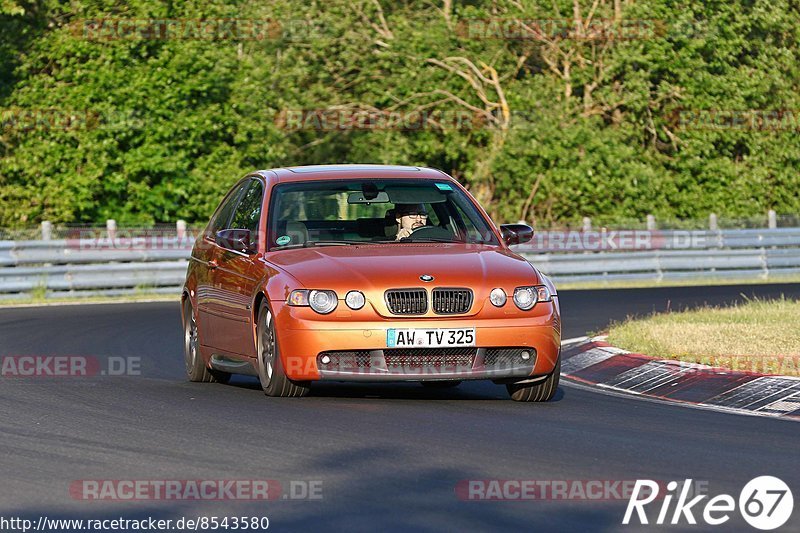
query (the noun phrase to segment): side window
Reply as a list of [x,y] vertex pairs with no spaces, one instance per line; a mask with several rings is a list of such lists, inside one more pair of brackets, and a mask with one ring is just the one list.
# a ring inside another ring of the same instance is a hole
[[229,226],[230,229],[245,229],[250,230],[251,246],[255,247],[258,239],[258,232],[263,200],[263,187],[260,181],[256,180],[251,180],[238,205],[234,213],[233,218]]
[[227,228],[237,202],[243,190],[249,184],[246,182],[240,185],[223,200],[214,217],[210,226],[212,234],[212,238],[217,232]]
[[465,233],[466,242],[471,243],[478,243],[482,242],[486,239],[480,232],[476,226],[476,222],[463,209],[458,203],[453,203],[453,210],[455,217],[451,219],[458,231],[463,234]]
[[439,215],[436,210],[435,207],[436,204],[427,204],[426,207],[428,219],[428,225],[440,226],[441,222]]

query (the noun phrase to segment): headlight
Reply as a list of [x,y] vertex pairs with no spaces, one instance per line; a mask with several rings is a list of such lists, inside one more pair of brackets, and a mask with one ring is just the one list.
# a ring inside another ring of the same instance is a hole
[[522,310],[529,310],[533,308],[537,302],[550,302],[552,297],[548,288],[543,285],[538,286],[520,287],[515,289],[513,297],[515,304]]
[[518,308],[522,310],[529,310],[536,304],[537,298],[533,287],[520,287],[515,289],[513,299]]
[[507,295],[502,288],[496,288],[491,291],[490,296],[490,300],[493,305],[497,307],[501,307],[506,304],[507,299]]
[[333,311],[337,306],[337,296],[335,292],[331,290],[311,290],[302,289],[292,291],[287,300],[288,305],[293,306],[310,306],[316,312],[322,314],[327,314]]
[[334,291],[326,290],[312,290],[309,294],[309,304],[314,311],[321,314],[327,314],[333,311],[336,307],[338,302],[336,293]]
[[353,290],[348,292],[345,298],[346,305],[353,310],[357,310],[362,308],[365,304],[365,298],[364,294],[359,291]]

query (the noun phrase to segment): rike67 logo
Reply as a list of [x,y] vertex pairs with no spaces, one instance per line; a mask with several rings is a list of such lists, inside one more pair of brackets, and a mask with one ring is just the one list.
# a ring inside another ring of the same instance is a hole
[[[718,495],[701,504],[708,496],[704,494],[691,498],[692,479],[686,479],[681,487],[677,481],[670,481],[666,487],[666,494],[659,494],[660,483],[650,480],[637,480],[627,506],[622,524],[636,523],[634,515],[640,524],[649,524],[645,507],[657,499],[661,499],[661,504],[655,524],[661,525],[665,524],[676,525],[683,523],[694,525],[698,523],[695,512],[705,524],[715,526],[726,524],[737,507],[737,503],[733,496],[726,494]],[[738,509],[745,521],[753,527],[762,530],[773,530],[785,524],[793,513],[793,497],[788,485],[778,478],[771,476],[760,476],[749,481],[740,492],[738,500]],[[671,509],[674,498],[677,497],[675,507]]]

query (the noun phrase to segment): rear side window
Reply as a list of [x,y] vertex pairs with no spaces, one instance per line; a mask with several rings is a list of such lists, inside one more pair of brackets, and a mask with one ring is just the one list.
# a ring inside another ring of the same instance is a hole
[[263,200],[263,187],[260,181],[256,180],[251,180],[242,196],[234,213],[233,218],[229,226],[232,229],[246,229],[251,231],[251,245],[255,246],[257,242],[257,236]]
[[212,233],[212,238],[219,231],[229,228],[228,224],[242,192],[249,182],[242,183],[229,193],[218,208],[216,213],[213,218],[210,226]]

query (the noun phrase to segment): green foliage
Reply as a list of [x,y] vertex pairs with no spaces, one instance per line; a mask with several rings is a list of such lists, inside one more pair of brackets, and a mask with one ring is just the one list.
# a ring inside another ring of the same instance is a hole
[[[589,215],[601,222],[623,219],[705,217],[711,211],[729,217],[745,217],[771,209],[788,214],[800,212],[799,69],[800,9],[790,0],[622,2],[623,12],[615,13],[613,0],[599,1],[594,20],[640,21],[640,33],[631,38],[563,38],[548,32],[545,38],[479,38],[467,30],[477,21],[565,21],[576,16],[574,3],[566,0],[464,2],[445,12],[446,2],[430,0],[283,1],[279,3],[86,0],[0,0],[0,226],[25,226],[42,220],[97,223],[111,217],[124,225],[206,219],[229,185],[248,170],[285,165],[350,162],[418,164],[441,168],[464,182],[499,221],[529,220],[539,225],[574,223]],[[92,37],[91,21],[149,19],[262,21],[262,39],[122,38]],[[350,113],[382,110],[407,115],[424,112],[445,122],[405,128],[286,128],[281,119],[288,111],[333,110]],[[718,126],[690,119],[702,112],[751,112],[793,111],[794,124],[764,131],[738,124]],[[594,2],[582,1],[577,11],[584,23]],[[474,116],[472,125],[447,118]]]

